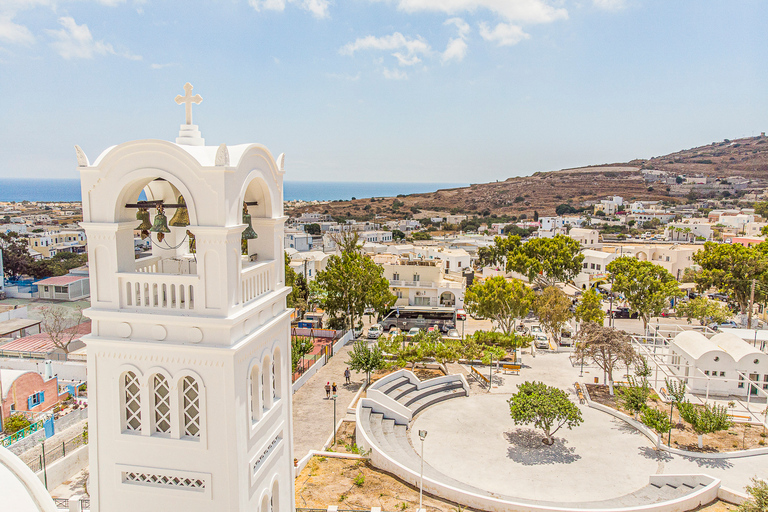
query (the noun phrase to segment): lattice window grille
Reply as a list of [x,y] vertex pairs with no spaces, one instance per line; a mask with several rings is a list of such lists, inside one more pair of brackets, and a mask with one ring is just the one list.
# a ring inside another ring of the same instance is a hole
[[275,370],[275,364],[273,360],[271,367],[272,390],[272,394],[273,400],[276,400],[277,398]]
[[137,484],[158,486],[187,489],[191,490],[200,491],[205,490],[206,484],[205,480],[197,478],[192,478],[180,476],[164,475],[127,471],[123,473],[123,481]]
[[125,407],[124,411],[125,417],[125,429],[129,431],[140,431],[141,427],[140,385],[136,374],[132,372],[127,372],[124,376],[124,389]]
[[200,426],[199,387],[197,381],[191,377],[185,377],[182,384],[184,423],[184,435],[196,438],[200,438]]
[[154,429],[156,433],[170,433],[171,427],[170,387],[167,380],[163,375],[157,374],[154,377],[154,403],[155,427]]
[[277,435],[273,440],[265,449],[261,455],[254,463],[253,470],[254,476],[259,468],[280,443],[282,439],[281,435]]

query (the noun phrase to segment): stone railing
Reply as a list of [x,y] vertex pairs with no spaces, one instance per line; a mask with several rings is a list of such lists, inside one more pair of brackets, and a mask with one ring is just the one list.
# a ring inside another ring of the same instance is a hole
[[118,273],[118,279],[120,294],[120,308],[129,308],[174,311],[185,311],[194,310],[196,298],[195,293],[200,282],[199,275],[180,275],[137,272],[138,273]]
[[275,264],[274,260],[253,263],[249,267],[244,267],[241,273],[241,303],[245,304],[274,290],[276,286],[275,279],[276,279]]
[[159,269],[158,265],[161,259],[161,256],[150,256],[142,258],[135,260],[135,272],[144,273],[157,273]]

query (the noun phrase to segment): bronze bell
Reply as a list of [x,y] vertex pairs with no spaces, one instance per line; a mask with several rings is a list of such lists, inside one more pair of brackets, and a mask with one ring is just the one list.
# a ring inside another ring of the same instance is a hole
[[180,195],[178,198],[178,204],[182,205],[177,208],[175,213],[169,223],[170,226],[175,227],[185,227],[189,225],[189,216],[183,196]]
[[242,240],[248,240],[257,239],[258,235],[253,229],[251,223],[251,216],[248,212],[247,206],[245,203],[243,209],[242,223],[247,225],[242,234]]
[[162,241],[166,233],[170,233],[171,232],[167,224],[167,219],[164,213],[162,205],[158,205],[157,209],[157,213],[154,220],[154,223],[150,230],[152,232],[158,233],[158,241]]
[[136,214],[136,219],[141,221],[140,225],[134,229],[142,231],[147,231],[152,228],[152,224],[150,222],[150,214],[146,208],[139,208]]

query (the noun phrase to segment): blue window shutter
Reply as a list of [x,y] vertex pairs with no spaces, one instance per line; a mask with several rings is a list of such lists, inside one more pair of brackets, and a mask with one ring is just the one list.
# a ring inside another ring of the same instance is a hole
[[33,394],[32,396],[28,397],[28,410],[32,408],[33,407],[32,402],[32,400],[34,396]]
[[39,403],[41,403],[42,404],[45,400],[44,395],[44,391],[41,391],[40,394],[40,398]]

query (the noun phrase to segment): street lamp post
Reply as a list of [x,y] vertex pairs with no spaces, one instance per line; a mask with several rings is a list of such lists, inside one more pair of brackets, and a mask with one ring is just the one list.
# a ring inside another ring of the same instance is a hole
[[423,512],[423,478],[424,456],[424,441],[427,435],[427,430],[419,430],[419,437],[421,441],[421,465],[420,478],[419,501],[419,512]]
[[333,428],[333,446],[337,445],[336,444],[336,404],[337,394],[333,394],[332,398],[333,400],[334,405]]

